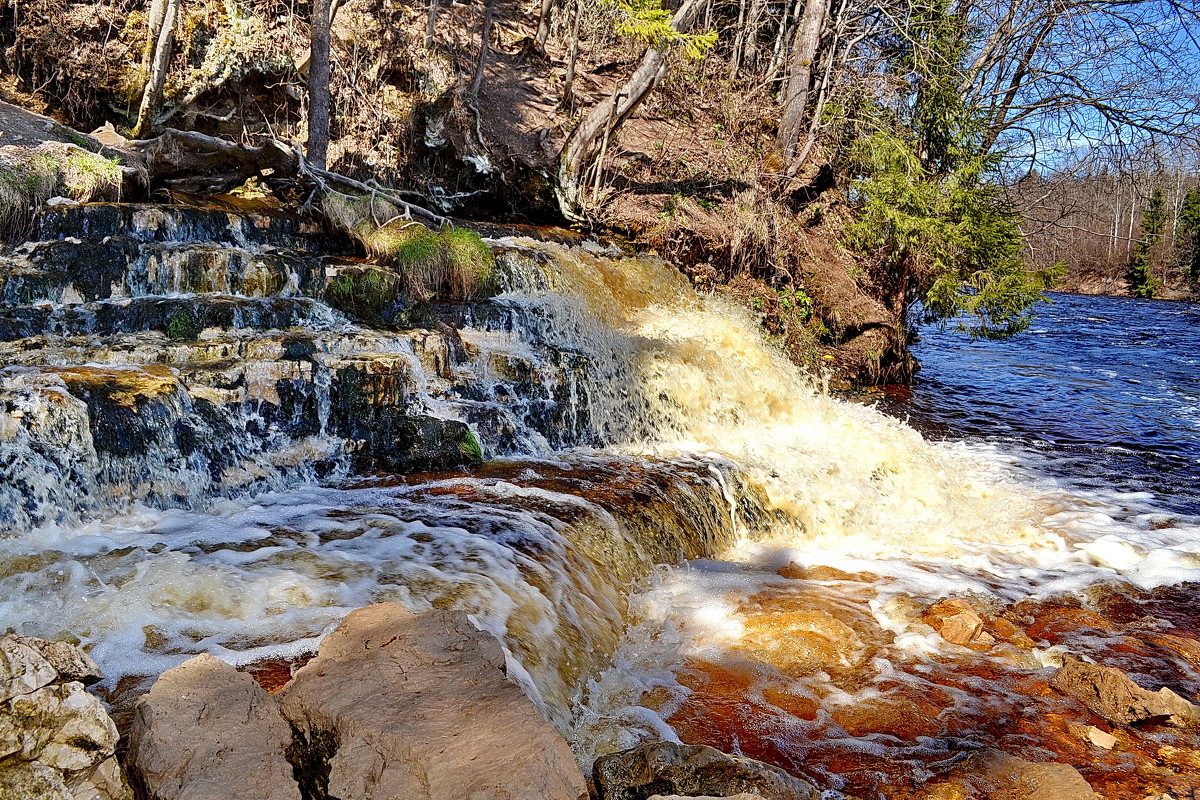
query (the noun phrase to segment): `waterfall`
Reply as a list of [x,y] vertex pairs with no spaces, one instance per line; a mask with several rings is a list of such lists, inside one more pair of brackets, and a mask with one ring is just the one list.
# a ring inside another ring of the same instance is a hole
[[[454,328],[379,330],[359,326],[324,303],[324,282],[353,260],[295,221],[187,209],[97,205],[55,210],[42,225],[42,240],[0,258],[0,525],[0,625],[30,635],[78,637],[108,672],[110,698],[120,706],[150,677],[202,650],[242,665],[298,657],[354,607],[390,599],[412,608],[459,607],[502,640],[513,674],[586,759],[647,736],[704,738],[714,719],[750,740],[755,727],[701,703],[722,680],[763,713],[783,740],[833,734],[828,709],[885,698],[898,717],[921,716],[929,679],[916,668],[936,651],[914,608],[952,592],[1009,603],[1050,587],[1071,591],[1112,572],[1096,537],[1134,534],[1105,507],[1033,482],[986,448],[930,444],[909,427],[872,409],[832,397],[780,353],[746,311],[694,291],[676,270],[656,258],[521,239],[494,240],[501,291],[495,298],[441,309]],[[489,461],[464,470],[457,445],[467,429]],[[761,745],[755,753],[784,764],[813,750]],[[844,715],[837,735],[854,739],[854,724]],[[779,723],[782,708],[801,721]]]

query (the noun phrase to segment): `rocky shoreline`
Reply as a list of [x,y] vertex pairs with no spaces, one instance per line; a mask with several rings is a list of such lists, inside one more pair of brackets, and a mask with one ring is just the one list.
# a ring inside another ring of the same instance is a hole
[[[124,746],[101,702],[84,688],[103,679],[95,662],[78,646],[13,635],[0,637],[0,795],[8,800],[196,800],[219,797],[230,800],[651,800],[677,797],[796,800],[858,795],[827,792],[774,766],[700,745],[652,741],[596,759],[586,779],[570,747],[508,673],[500,642],[475,627],[465,613],[438,611],[415,615],[395,603],[381,603],[354,611],[320,644],[319,652],[270,694],[249,674],[203,653],[168,671],[137,702]],[[1061,711],[1026,733],[1042,758],[1028,758],[969,740],[911,796],[952,800],[1069,800],[1188,797],[1200,791],[1200,706],[1165,685],[1150,691],[1121,669],[1063,651],[1058,667],[1026,666],[1030,702],[1052,700]],[[962,599],[946,598],[920,611],[920,620],[967,658],[996,656],[1019,660],[1033,649],[1033,638],[1003,615],[989,616]],[[1040,641],[1099,635],[1105,618],[1055,604],[1022,604]],[[1157,749],[1159,768],[1142,763]],[[1200,652],[1194,642],[1184,656]]]
[[701,746],[652,743],[598,759],[589,785],[568,745],[506,673],[504,653],[496,639],[476,629],[464,613],[435,611],[416,616],[395,603],[381,603],[352,612],[321,644],[320,651],[275,694],[268,694],[250,675],[204,653],[168,671],[137,701],[122,768],[118,761],[118,730],[98,699],[83,688],[103,678],[94,661],[76,645],[10,635],[0,638],[0,678],[6,704],[0,712],[0,795],[9,800],[196,800],[219,797],[228,800],[581,800],[643,800],[664,795],[753,797],[763,800],[816,800],[815,787],[777,768]]

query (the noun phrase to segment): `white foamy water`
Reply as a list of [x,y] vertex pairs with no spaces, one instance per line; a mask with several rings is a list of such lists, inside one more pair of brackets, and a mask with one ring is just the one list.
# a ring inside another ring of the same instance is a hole
[[[831,720],[831,711],[895,692],[880,680],[921,685],[921,668],[951,648],[919,620],[919,609],[944,596],[969,596],[999,606],[1027,598],[1076,593],[1114,579],[1147,588],[1200,578],[1200,529],[1195,520],[1156,513],[1152,498],[1069,492],[1030,465],[989,447],[928,443],[903,422],[831,397],[763,340],[753,319],[723,302],[696,295],[674,269],[650,259],[618,258],[528,241],[509,242],[507,290],[495,302],[510,314],[507,328],[464,329],[462,339],[493,371],[479,374],[493,404],[502,408],[506,358],[551,370],[576,357],[584,378],[559,397],[538,397],[593,446],[555,453],[542,432],[516,431],[524,459],[465,476],[444,475],[420,484],[384,481],[301,487],[256,497],[215,501],[205,512],[144,509],[75,527],[46,527],[0,540],[0,624],[31,635],[79,637],[111,677],[153,675],[202,650],[240,664],[309,649],[353,607],[393,599],[413,609],[463,608],[504,643],[514,675],[573,743],[583,761],[646,737],[676,737],[675,718],[698,692],[686,676],[699,665],[755,666],[749,692],[775,691],[821,708],[812,722],[796,717],[778,737],[822,736],[887,754],[886,744]],[[458,408],[440,383],[428,393],[429,405]],[[965,694],[952,701],[980,711]]]

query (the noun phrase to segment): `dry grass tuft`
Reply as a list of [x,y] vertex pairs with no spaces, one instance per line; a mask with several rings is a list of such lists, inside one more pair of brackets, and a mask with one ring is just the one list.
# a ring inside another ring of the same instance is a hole
[[0,240],[18,241],[30,235],[39,209],[52,197],[63,196],[82,202],[98,199],[119,199],[123,176],[119,162],[89,152],[75,145],[48,141],[34,148],[20,147],[0,147]]
[[370,254],[382,262],[397,267],[403,277],[406,291],[421,299],[466,300],[482,295],[493,288],[493,258],[490,250],[479,235],[470,230],[449,226],[435,232],[408,217],[394,205],[378,197],[355,197],[330,193],[323,198],[322,207],[331,224],[359,240]]

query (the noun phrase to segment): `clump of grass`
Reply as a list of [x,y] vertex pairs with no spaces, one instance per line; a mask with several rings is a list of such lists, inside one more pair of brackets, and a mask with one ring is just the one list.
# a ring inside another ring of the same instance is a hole
[[480,296],[494,289],[494,264],[491,251],[478,234],[467,229],[450,226],[434,231],[404,215],[401,209],[384,199],[330,194],[322,200],[326,216],[333,225],[358,239],[369,253],[383,263],[397,267],[403,277],[406,291],[421,299],[466,300]]
[[119,198],[123,174],[119,163],[71,144],[56,142],[44,142],[35,148],[10,146],[0,148],[0,240],[19,241],[31,234],[36,213],[47,200],[59,195],[83,202],[99,198]]
[[386,323],[388,309],[396,301],[399,287],[399,278],[380,269],[369,268],[360,270],[346,271],[330,281],[325,290],[325,300],[332,307],[366,324],[380,326]]
[[466,459],[471,463],[481,463],[484,459],[484,455],[481,444],[472,431],[468,430],[463,438],[458,445],[459,450]]
[[168,319],[165,333],[168,338],[174,341],[194,341],[198,339],[204,327],[202,322],[186,310],[179,310]]

